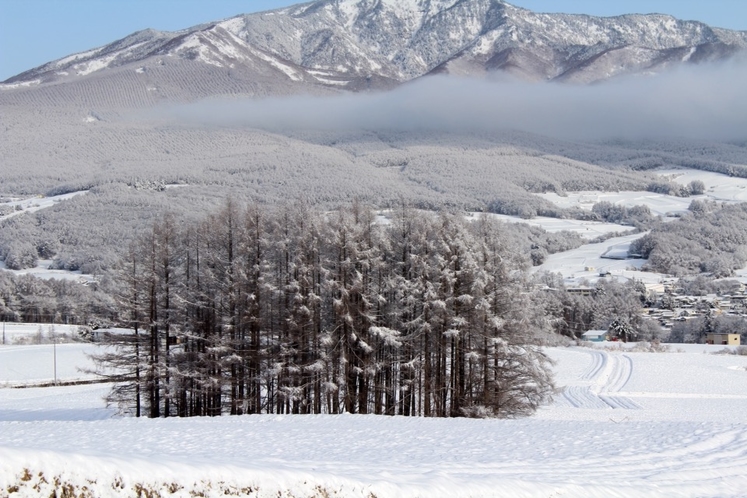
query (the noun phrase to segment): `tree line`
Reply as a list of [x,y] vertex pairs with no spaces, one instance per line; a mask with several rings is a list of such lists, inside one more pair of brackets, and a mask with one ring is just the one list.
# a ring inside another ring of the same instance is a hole
[[632,243],[630,253],[638,254],[649,260],[643,269],[674,275],[678,277],[702,274],[710,275],[715,278],[731,277],[737,269],[743,268],[747,262],[747,203],[731,204],[721,204],[707,201],[693,200],[689,207],[688,212],[673,222],[657,224],[650,233]]
[[29,274],[16,276],[9,272],[0,271],[0,321],[16,322],[82,325],[88,326],[111,322],[116,319],[116,305],[106,290],[101,288],[107,286],[93,282],[87,285],[68,280],[42,279]]
[[207,416],[265,413],[291,414],[350,413],[437,417],[466,416],[510,417],[529,414],[549,398],[553,388],[548,360],[537,346],[553,328],[542,310],[530,305],[530,288],[525,280],[528,255],[502,236],[505,224],[485,216],[472,223],[460,215],[424,213],[403,207],[393,210],[386,221],[358,203],[325,214],[298,203],[273,209],[228,201],[221,210],[197,222],[177,222],[175,217],[166,215],[138,237],[119,266],[119,312],[133,333],[111,335],[110,341],[116,346],[97,356],[103,370],[125,378],[113,388],[108,399],[138,417]]

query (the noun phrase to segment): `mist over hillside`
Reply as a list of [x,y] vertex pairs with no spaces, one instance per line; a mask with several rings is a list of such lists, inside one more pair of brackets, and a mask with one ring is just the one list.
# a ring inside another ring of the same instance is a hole
[[743,82],[747,77],[747,65],[736,61],[683,68],[656,76],[633,76],[589,87],[554,83],[529,83],[509,77],[474,78],[435,76],[420,79],[388,92],[337,95],[324,97],[301,96],[248,99],[207,100],[192,104],[156,107],[153,114],[196,126],[245,126],[280,132],[291,130],[391,130],[399,132],[428,131],[462,134],[516,130],[574,141],[609,139],[643,139],[684,138],[723,141],[744,139],[747,128],[747,104],[744,98]]

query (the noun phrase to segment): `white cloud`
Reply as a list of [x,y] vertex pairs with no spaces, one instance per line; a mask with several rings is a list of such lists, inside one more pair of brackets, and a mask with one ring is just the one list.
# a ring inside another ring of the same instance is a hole
[[747,139],[747,64],[734,62],[728,64],[693,66],[654,76],[636,76],[590,86],[549,83],[527,83],[503,78],[485,79],[467,79],[452,77],[426,77],[387,93],[347,94],[334,97],[314,97],[302,96],[259,100],[203,102],[168,110],[167,114],[195,124],[240,125],[277,131],[307,129],[366,129],[459,131],[513,129],[566,139],[645,138],[679,137],[722,140]]

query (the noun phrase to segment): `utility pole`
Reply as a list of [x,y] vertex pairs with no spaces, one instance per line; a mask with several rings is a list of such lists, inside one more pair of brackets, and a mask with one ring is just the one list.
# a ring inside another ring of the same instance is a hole
[[54,328],[54,325],[52,325],[52,331],[53,347],[54,369],[54,384],[57,385],[57,367],[56,346],[56,332]]

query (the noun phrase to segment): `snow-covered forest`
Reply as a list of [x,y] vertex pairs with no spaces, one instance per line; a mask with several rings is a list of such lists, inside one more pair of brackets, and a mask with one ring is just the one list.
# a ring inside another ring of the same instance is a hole
[[694,200],[690,205],[688,213],[677,220],[669,223],[662,223],[631,246],[631,251],[641,255],[648,260],[647,267],[653,270],[677,276],[684,276],[705,273],[716,278],[731,277],[736,270],[744,267],[747,262],[747,207],[745,203],[726,205],[713,202]]
[[258,413],[365,413],[413,416],[486,416],[511,417],[530,414],[549,398],[553,385],[546,358],[538,347],[554,333],[542,310],[531,305],[531,292],[526,280],[527,255],[502,234],[511,226],[486,216],[471,224],[459,215],[423,213],[404,207],[391,213],[390,223],[378,221],[373,211],[358,204],[323,214],[296,203],[273,212],[254,204],[245,208],[230,200],[222,209],[199,222],[179,224],[169,215],[140,236],[119,268],[120,318],[135,334],[110,336],[118,351],[100,356],[101,364],[129,380],[118,384],[110,396],[125,412],[153,417]]

